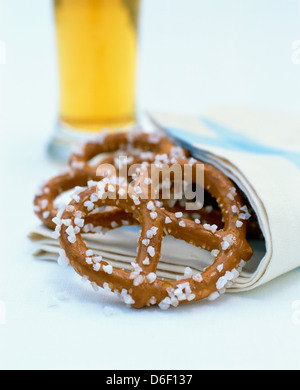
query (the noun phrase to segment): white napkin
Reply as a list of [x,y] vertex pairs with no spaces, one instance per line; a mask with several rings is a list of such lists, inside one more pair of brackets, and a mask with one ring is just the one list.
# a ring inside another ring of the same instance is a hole
[[154,111],[149,114],[153,122],[164,130],[176,140],[191,151],[194,157],[217,167],[236,183],[245,194],[258,217],[259,223],[264,236],[265,250],[258,262],[256,257],[257,267],[249,273],[238,279],[233,288],[238,290],[252,289],[300,266],[300,116],[288,114],[243,109],[227,108],[214,108],[209,110],[202,116],[196,117],[171,114]]
[[[251,289],[295,268],[300,266],[300,205],[298,201],[300,190],[300,171],[293,161],[298,161],[298,149],[300,153],[300,117],[276,115],[272,113],[258,113],[247,110],[225,109],[214,109],[209,111],[205,117],[196,117],[157,112],[152,112],[148,115],[154,123],[191,150],[195,157],[214,165],[231,178],[245,193],[257,215],[265,239],[250,242],[254,250],[253,258],[247,263],[238,279],[228,291],[237,291]],[[138,227],[129,227],[110,231],[104,235],[94,234],[82,235],[88,247],[108,260],[112,265],[129,270],[136,255]],[[168,236],[163,240],[162,255],[157,271],[159,277],[173,279],[184,274],[185,267],[189,267],[196,272],[202,270],[213,261],[210,253]],[[38,224],[29,234],[32,245],[32,253],[36,258],[44,260],[58,260],[59,242],[52,238],[50,230]],[[283,133],[281,124],[285,124]],[[284,149],[279,148],[284,145]]]

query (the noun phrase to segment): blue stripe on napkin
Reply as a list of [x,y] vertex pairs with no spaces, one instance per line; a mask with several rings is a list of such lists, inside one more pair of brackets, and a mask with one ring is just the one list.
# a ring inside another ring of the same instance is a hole
[[267,145],[256,141],[256,140],[240,131],[227,127],[206,117],[200,117],[199,119],[203,124],[214,132],[217,137],[208,137],[194,132],[190,132],[186,130],[173,127],[165,127],[166,131],[184,147],[192,152],[196,151],[199,152],[199,149],[194,146],[196,144],[203,144],[203,146],[213,146],[227,149],[235,151],[242,151],[252,153],[270,155],[275,155],[286,158],[293,163],[300,169],[300,153],[296,152],[288,151],[273,147]]

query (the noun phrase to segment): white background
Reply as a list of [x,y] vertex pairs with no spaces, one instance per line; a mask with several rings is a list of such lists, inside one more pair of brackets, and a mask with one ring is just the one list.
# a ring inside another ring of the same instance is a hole
[[[0,296],[0,369],[216,369],[300,369],[300,269],[296,270],[250,292],[235,294],[228,294],[212,304],[198,303],[165,312],[155,308],[139,311],[125,307],[119,301],[100,293],[96,293],[79,279],[73,270],[33,259],[26,235],[37,221],[32,212],[32,198],[40,182],[58,171],[56,164],[48,159],[45,148],[55,126],[57,109],[57,83],[54,30],[50,0],[0,0],[0,41],[6,45],[6,62],[0,65],[0,146],[1,178],[0,205],[1,209]],[[292,43],[300,39],[300,11],[298,1],[290,0],[144,0],[141,17],[138,82],[138,106],[141,110],[153,108],[185,113],[200,113],[207,106],[221,104],[298,111],[300,101],[300,66],[292,62]]]

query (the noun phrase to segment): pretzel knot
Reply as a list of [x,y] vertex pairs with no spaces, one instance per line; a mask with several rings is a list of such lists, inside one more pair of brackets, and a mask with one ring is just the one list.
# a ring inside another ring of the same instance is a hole
[[[105,180],[81,192],[77,200],[72,200],[58,221],[61,251],[61,257],[74,268],[77,273],[87,278],[96,285],[117,293],[123,298],[124,302],[138,308],[154,304],[158,304],[163,309],[191,301],[197,301],[206,298],[212,299],[218,297],[237,277],[242,267],[252,256],[252,249],[246,240],[245,207],[232,182],[219,171],[212,166],[197,161],[192,163],[193,173],[201,163],[204,174],[204,189],[216,199],[222,214],[225,226],[220,230],[183,217],[182,213],[174,213],[161,207],[161,203],[148,197],[138,196],[139,192],[135,186],[125,188]],[[104,206],[116,206],[134,217],[141,226],[141,230],[138,242],[138,251],[131,272],[113,267],[100,256],[95,256],[82,239],[81,235],[82,227],[86,219],[96,209]],[[160,258],[162,241],[167,234],[212,252],[215,257],[214,262],[203,271],[195,274],[188,272],[179,280],[165,280],[157,278],[156,269]],[[190,164],[189,160],[181,159],[176,162],[183,168],[186,164]]]

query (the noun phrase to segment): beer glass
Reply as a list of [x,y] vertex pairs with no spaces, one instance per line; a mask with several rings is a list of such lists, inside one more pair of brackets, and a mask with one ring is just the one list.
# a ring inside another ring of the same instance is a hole
[[51,155],[61,160],[66,160],[70,154],[70,145],[100,133],[105,128],[111,131],[125,127],[135,122],[135,84],[139,12],[140,0],[53,0],[56,33],[59,81],[59,115],[57,127],[54,136],[49,145],[49,151]]

